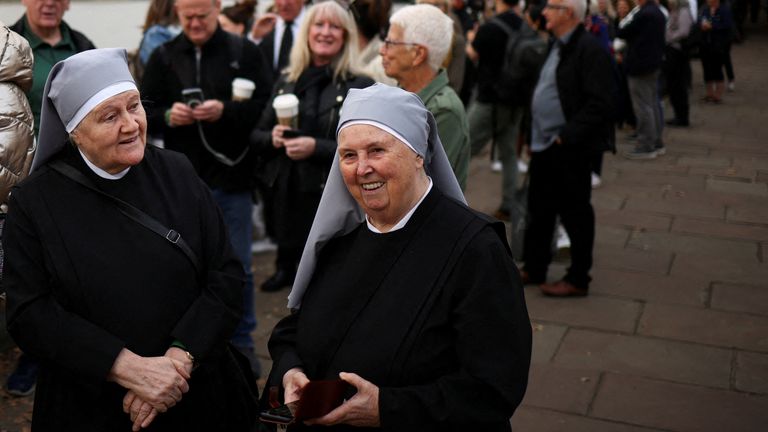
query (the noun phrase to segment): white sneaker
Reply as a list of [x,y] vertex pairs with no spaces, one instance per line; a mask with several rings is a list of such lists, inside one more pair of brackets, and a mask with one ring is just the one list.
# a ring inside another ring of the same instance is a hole
[[591,185],[592,189],[595,189],[599,187],[602,183],[600,176],[593,172],[591,174]]
[[272,242],[270,238],[266,237],[252,242],[251,247],[251,252],[256,254],[264,252],[269,252],[277,250],[277,245],[273,242]]
[[501,172],[503,168],[503,164],[498,160],[493,160],[491,164],[491,171],[496,172]]
[[729,81],[727,85],[727,88],[729,92],[734,92],[735,90],[735,81]]

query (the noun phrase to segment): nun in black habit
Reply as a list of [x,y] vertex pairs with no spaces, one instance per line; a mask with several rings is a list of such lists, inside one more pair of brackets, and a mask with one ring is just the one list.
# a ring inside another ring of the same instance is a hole
[[45,86],[39,144],[30,176],[11,193],[4,240],[5,252],[4,285],[8,294],[8,329],[22,350],[41,361],[31,428],[36,431],[124,431],[141,429],[169,431],[252,430],[256,396],[250,369],[227,345],[240,317],[243,268],[232,253],[220,213],[206,188],[183,155],[146,146],[146,116],[128,68],[124,49],[103,49],[83,52],[54,65]]
[[397,88],[380,84],[361,90],[351,90],[342,108],[338,131],[338,149],[289,300],[292,313],[276,325],[268,345],[274,363],[268,385],[280,386],[286,402],[299,399],[307,381],[342,378],[353,386],[345,403],[328,414],[288,429],[353,430],[360,428],[397,431],[510,431],[510,418],[523,397],[527,383],[531,351],[531,330],[520,279],[507,244],[502,224],[467,207],[438,137],[434,119],[416,95]]

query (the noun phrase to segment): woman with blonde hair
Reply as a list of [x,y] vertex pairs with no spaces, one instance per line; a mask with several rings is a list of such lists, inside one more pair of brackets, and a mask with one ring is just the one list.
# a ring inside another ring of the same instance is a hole
[[276,273],[261,286],[263,291],[276,291],[292,284],[296,270],[336,149],[335,131],[338,121],[340,108],[349,89],[366,87],[374,83],[370,78],[357,76],[353,70],[352,62],[357,52],[357,29],[351,14],[334,0],[316,4],[307,10],[291,52],[289,66],[283,70],[274,88],[272,98],[285,94],[294,94],[299,100],[298,129],[279,124],[274,109],[265,109],[256,129],[251,134],[252,144],[263,160],[259,171],[267,204],[267,218],[272,222],[273,234],[278,245]]

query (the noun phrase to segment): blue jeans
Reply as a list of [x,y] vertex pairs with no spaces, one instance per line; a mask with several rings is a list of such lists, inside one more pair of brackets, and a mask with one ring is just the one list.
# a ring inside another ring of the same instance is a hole
[[251,217],[253,204],[250,191],[238,192],[228,192],[218,189],[212,189],[212,195],[222,211],[224,222],[228,230],[232,247],[236,255],[244,267],[246,279],[243,292],[243,314],[234,335],[231,340],[232,344],[240,348],[254,348],[254,343],[250,334],[257,326],[254,310],[254,299],[251,245],[253,233],[253,226]]

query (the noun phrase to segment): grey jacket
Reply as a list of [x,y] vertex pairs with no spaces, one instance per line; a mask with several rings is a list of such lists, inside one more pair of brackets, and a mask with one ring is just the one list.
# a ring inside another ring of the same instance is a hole
[[11,188],[23,179],[28,174],[35,151],[33,126],[34,120],[25,92],[31,87],[33,76],[33,54],[28,42],[18,34],[12,31],[0,20],[0,211],[4,214],[7,210],[7,201]]

